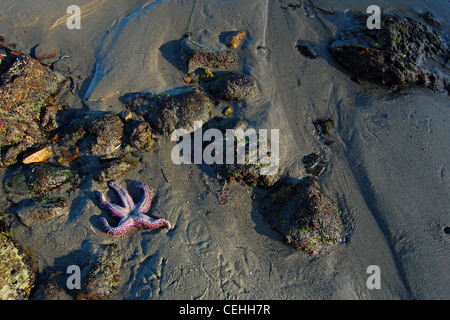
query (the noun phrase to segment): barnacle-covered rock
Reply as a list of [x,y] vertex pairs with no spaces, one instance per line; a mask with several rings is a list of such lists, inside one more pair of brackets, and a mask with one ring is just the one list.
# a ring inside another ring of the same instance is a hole
[[6,157],[0,158],[0,166],[7,166],[15,162],[14,155],[35,144],[44,142],[47,136],[47,130],[55,128],[54,123],[50,124],[55,118],[56,108],[47,106],[53,103],[61,90],[66,79],[61,75],[48,70],[36,60],[25,54],[14,55],[0,48],[0,146],[3,154],[11,149],[19,148],[18,152],[13,151]]
[[383,15],[383,28],[370,30],[366,26],[367,16],[356,14],[353,20],[354,24],[351,29],[345,30],[333,39],[329,47],[334,57],[347,69],[360,78],[391,86],[397,86],[407,84],[415,84],[440,90],[448,86],[449,76],[444,67],[450,58],[449,46],[445,36],[428,26],[409,18],[394,14]]
[[181,45],[181,49],[182,57],[183,61],[187,67],[187,73],[192,74],[199,68],[209,68],[225,70],[229,67],[229,65],[235,61],[234,54],[228,51],[215,48],[208,47],[198,43],[187,38],[182,40]]
[[208,92],[213,96],[219,99],[228,100],[237,100],[248,99],[253,97],[257,95],[258,89],[256,83],[252,77],[242,73],[227,73],[225,74],[217,75],[216,79],[206,85]]
[[140,150],[148,151],[152,149],[156,141],[153,139],[152,130],[149,124],[145,122],[141,122],[136,125],[132,130],[129,136],[130,144],[133,147]]
[[318,186],[317,181],[312,178],[306,178],[294,185],[291,181],[284,181],[275,187],[264,200],[261,205],[265,216],[272,228],[282,233],[285,242],[291,244],[296,249],[304,252],[311,256],[317,255],[323,248],[331,246],[342,241],[345,235],[344,228],[339,211],[336,205],[328,195]]
[[109,158],[113,157],[116,152],[120,149],[123,135],[123,123],[119,116],[112,114],[105,114],[91,121],[85,128],[87,132],[91,134],[91,139],[89,142],[89,148],[88,155]]
[[154,130],[160,134],[171,134],[175,129],[182,128],[192,133],[196,128],[194,122],[198,121],[205,122],[210,119],[211,109],[211,99],[200,88],[192,87],[184,87],[171,90],[161,94],[149,93],[135,93],[127,94],[124,98],[128,108],[140,115],[149,123]]
[[116,288],[116,287],[120,280],[120,268],[122,263],[120,254],[118,254],[118,247],[111,245],[106,247],[103,255],[93,264],[88,273],[82,280],[81,287],[81,292],[76,295],[74,299],[81,300],[103,300],[108,298]]
[[13,240],[8,232],[0,232],[0,300],[20,300],[27,299],[33,286],[35,279],[35,275],[33,270],[27,259],[26,255],[23,251]]

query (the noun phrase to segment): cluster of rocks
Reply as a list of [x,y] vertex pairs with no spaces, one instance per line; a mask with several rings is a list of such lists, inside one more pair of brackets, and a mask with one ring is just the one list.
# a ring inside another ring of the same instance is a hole
[[[38,61],[25,54],[17,54],[0,47],[0,167],[8,169],[3,185],[5,192],[18,197],[11,209],[25,226],[67,216],[70,210],[63,192],[76,187],[80,179],[91,178],[101,183],[114,180],[138,166],[137,154],[151,150],[158,138],[169,135],[176,129],[183,128],[190,134],[196,130],[214,128],[224,132],[228,129],[249,129],[248,123],[233,116],[233,109],[230,105],[220,117],[214,116],[217,101],[235,102],[255,97],[258,93],[256,81],[245,73],[227,71],[235,59],[234,51],[246,36],[245,32],[233,32],[227,40],[228,49],[224,50],[205,46],[188,38],[182,39],[180,48],[187,75],[185,82],[189,85],[160,93],[144,92],[127,94],[121,98],[128,110],[120,113],[72,110],[59,101],[60,94],[67,89],[67,81],[63,76],[46,68]],[[329,47],[332,54],[343,66],[358,77],[391,86],[415,84],[435,89],[449,89],[448,71],[449,50],[445,36],[422,23],[393,14],[384,16],[382,30],[369,30],[365,25],[367,16],[354,14],[354,27],[344,31],[331,41]],[[259,159],[250,163],[248,153],[243,164],[211,164],[213,170],[228,181],[242,181],[252,187],[260,187],[266,190],[265,197],[261,202],[261,209],[272,228],[280,232],[286,242],[314,257],[324,248],[341,242],[345,236],[345,229],[337,204],[320,188],[319,178],[326,169],[326,158],[318,151],[302,158],[308,176],[296,183],[281,177],[279,169],[275,175],[261,174],[266,165]],[[22,251],[13,240],[5,226],[1,224],[0,233],[0,299],[27,298],[35,280],[35,275]],[[83,282],[83,289],[75,296],[79,299],[101,299],[108,298],[118,281],[121,262],[115,248],[110,247],[91,267]],[[314,122],[318,139],[323,147],[334,143],[328,131],[334,126],[331,119],[319,119]],[[307,58],[314,59],[318,57],[313,44],[301,41],[296,45],[299,52]],[[56,282],[49,282],[43,290],[35,292],[49,298],[62,287]],[[268,145],[257,145],[270,153]],[[203,128],[196,128],[194,123],[203,123]],[[248,148],[248,140],[243,147]]]

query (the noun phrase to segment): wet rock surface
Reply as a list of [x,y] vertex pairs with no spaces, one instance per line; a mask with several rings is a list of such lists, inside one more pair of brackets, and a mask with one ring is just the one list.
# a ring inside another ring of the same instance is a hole
[[371,30],[366,27],[367,15],[356,15],[352,18],[354,24],[352,28],[344,31],[331,41],[330,46],[331,53],[345,68],[361,78],[390,86],[397,86],[409,84],[419,85],[437,90],[449,89],[449,75],[444,66],[448,63],[450,56],[449,46],[446,37],[430,27],[411,18],[406,18],[396,14],[389,14],[382,17],[383,26],[380,30],[375,29]]
[[55,101],[65,81],[62,75],[48,70],[36,60],[25,54],[15,55],[0,48],[0,145],[1,151],[0,166],[7,166],[14,163],[17,154],[38,143],[42,143],[46,139],[48,130],[54,129],[56,125],[55,121],[57,108],[51,106]]
[[285,242],[292,245],[296,249],[304,252],[311,256],[317,255],[322,249],[341,242],[344,236],[344,227],[340,217],[340,213],[336,205],[328,195],[318,186],[318,182],[312,178],[306,178],[296,184],[289,181],[283,181],[272,190],[263,201],[261,205],[263,212],[271,227],[281,233]]
[[172,133],[175,129],[182,128],[190,132],[195,131],[194,121],[206,122],[210,119],[211,113],[212,102],[209,96],[201,89],[197,87],[183,87],[159,94],[151,93],[134,93],[126,95],[123,99],[129,109],[141,116],[145,119],[156,132],[163,135]]

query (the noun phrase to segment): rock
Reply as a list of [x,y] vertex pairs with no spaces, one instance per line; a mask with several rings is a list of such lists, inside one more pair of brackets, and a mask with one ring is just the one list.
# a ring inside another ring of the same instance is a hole
[[68,167],[57,164],[49,163],[43,163],[36,163],[22,166],[19,170],[13,173],[5,182],[5,189],[8,193],[19,194],[30,194],[28,193],[41,194],[57,188],[70,181],[73,181],[77,174]]
[[133,129],[129,137],[130,145],[135,148],[139,150],[150,151],[153,147],[156,141],[153,139],[152,130],[149,124],[145,122],[139,122]]
[[338,208],[328,195],[318,187],[317,182],[312,178],[306,178],[295,185],[289,181],[284,181],[275,187],[262,202],[261,207],[263,212],[271,227],[281,233],[285,242],[291,244],[295,249],[300,250],[306,253],[311,257],[317,255],[323,248],[331,246],[342,241],[345,235],[344,228]]
[[[19,56],[9,53],[0,48],[0,146],[3,152],[8,149],[20,148],[19,153],[27,148],[36,144],[44,142],[47,136],[46,128],[54,128],[54,124],[49,125],[49,121],[56,117],[50,113],[56,113],[58,108],[46,108],[56,100],[56,98],[63,86],[65,79],[62,75],[48,70],[36,60],[27,55],[23,54]],[[11,156],[0,159],[0,166],[7,166],[15,162],[15,158]]]
[[31,266],[28,261],[26,256],[22,249],[13,241],[9,233],[0,231],[0,300],[20,300],[27,299],[33,286],[35,279],[35,274]]
[[43,162],[47,160],[53,156],[53,152],[51,146],[47,146],[29,155],[21,161],[25,164],[28,164],[38,162]]
[[302,161],[305,167],[306,171],[306,173],[316,177],[321,175],[325,170],[326,169],[326,165],[323,158],[320,154],[316,153],[312,153],[308,155],[307,155],[302,158]]
[[[259,156],[259,152],[267,149],[267,154],[269,158],[271,156],[270,149],[266,144],[262,145],[258,132],[254,137],[257,144],[257,147],[254,161],[250,161],[250,156],[249,146],[252,138],[244,137],[243,146],[238,146],[238,139],[234,137],[234,159],[232,164],[226,164],[224,159],[224,164],[219,164],[215,163],[211,165],[215,172],[226,179],[228,181],[243,181],[252,187],[256,187],[267,188],[271,187],[279,181],[280,177],[280,172],[279,168],[272,170],[274,164],[263,164]],[[207,126],[221,130],[225,136],[227,127],[231,129],[240,129],[244,130],[244,134],[248,129],[252,129],[246,123],[233,119],[229,119],[232,121],[225,121],[225,124],[213,124],[211,123]],[[240,164],[238,162],[238,149],[245,150],[245,156],[244,163]],[[223,149],[226,153],[226,139],[224,139],[224,144]]]
[[233,113],[233,108],[230,106],[226,107],[223,111],[223,113],[226,117],[227,116]]
[[331,52],[338,62],[358,77],[371,81],[395,87],[407,84],[419,85],[441,91],[449,77],[443,67],[450,58],[449,49],[445,36],[425,25],[410,18],[405,18],[395,14],[383,15],[383,27],[379,30],[375,29],[371,30],[366,27],[367,15],[355,15],[353,28],[346,30],[331,41],[330,48]]
[[89,140],[88,155],[91,156],[97,156],[107,158],[114,157],[120,148],[123,135],[123,123],[119,116],[112,114],[105,114],[89,122],[85,129],[91,135],[91,139]]
[[121,255],[120,255],[116,246],[112,245],[107,247],[106,248],[105,253],[95,262],[86,276],[82,280],[81,286],[82,284],[81,292],[75,296],[75,300],[103,300],[108,298],[115,289],[120,279]]
[[181,49],[182,57],[183,61],[187,67],[187,73],[192,74],[199,68],[213,68],[217,69],[226,70],[229,66],[229,65],[235,61],[235,58],[233,53],[215,48],[208,47],[198,43],[187,38],[182,40],[181,45]]
[[134,169],[137,165],[136,161],[128,159],[114,159],[106,162],[103,166],[98,172],[95,177],[96,181],[103,182],[117,180],[121,176]]
[[58,197],[54,198],[44,198],[28,199],[19,204],[18,208],[16,211],[17,216],[24,225],[28,227],[34,224],[39,222],[43,222],[59,217],[68,216],[70,210],[67,205],[65,199]]
[[215,80],[206,85],[207,91],[213,96],[219,99],[228,100],[237,100],[248,99],[253,97],[257,95],[258,89],[255,82],[253,78],[249,76],[242,73],[225,73],[227,74],[218,75]]
[[314,59],[318,57],[318,55],[312,44],[303,41],[299,41],[299,42],[296,47],[297,47],[297,49],[300,53],[301,54],[307,58]]
[[318,140],[327,146],[331,145],[335,141],[331,138],[330,134],[330,130],[334,128],[334,121],[331,119],[322,118],[324,119],[317,119],[313,121],[313,122]]
[[237,49],[239,46],[243,38],[244,39],[246,36],[246,32],[241,32],[235,31],[237,32],[233,32],[226,40],[227,46],[233,49]]
[[194,87],[185,87],[174,89],[161,94],[149,93],[135,93],[129,94],[124,97],[125,102],[130,109],[143,117],[158,134],[170,134],[176,129],[183,128],[191,132],[196,129],[194,123],[196,121],[207,122],[210,118],[212,101],[200,88]]

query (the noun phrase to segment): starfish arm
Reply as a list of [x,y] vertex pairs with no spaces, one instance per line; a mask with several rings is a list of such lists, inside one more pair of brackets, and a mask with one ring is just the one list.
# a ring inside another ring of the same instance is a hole
[[169,230],[171,229],[171,225],[168,220],[162,219],[154,219],[150,217],[147,219],[139,217],[134,219],[136,227],[141,228],[149,229],[151,230],[163,227],[165,227]]
[[118,218],[122,218],[128,215],[129,211],[125,208],[119,206],[115,204],[108,202],[103,194],[104,193],[99,192],[98,195],[99,195],[100,203],[101,207],[109,211],[114,216]]
[[128,192],[127,190],[117,183],[113,181],[111,181],[110,183],[109,181],[109,186],[114,189],[117,193],[122,202],[123,206],[129,210],[131,210],[134,208],[135,204],[132,198]]
[[121,236],[125,234],[131,230],[136,227],[135,222],[132,218],[122,220],[117,227],[111,227],[108,223],[106,219],[102,217],[101,220],[103,227],[107,233],[108,234],[115,237]]
[[137,204],[136,208],[139,213],[147,213],[149,210],[152,202],[153,194],[149,186],[145,184],[137,183],[136,181],[135,186],[143,190],[144,194],[143,198],[141,202]]

